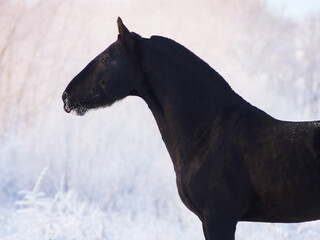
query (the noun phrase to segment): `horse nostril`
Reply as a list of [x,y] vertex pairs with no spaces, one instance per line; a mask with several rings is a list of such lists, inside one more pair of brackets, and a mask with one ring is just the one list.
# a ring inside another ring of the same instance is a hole
[[64,100],[68,98],[68,94],[65,92],[63,92],[62,97],[63,101],[66,101]]

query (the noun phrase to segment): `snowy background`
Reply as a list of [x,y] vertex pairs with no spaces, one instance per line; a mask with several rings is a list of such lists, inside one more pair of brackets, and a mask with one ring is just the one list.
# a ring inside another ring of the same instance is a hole
[[[77,117],[64,113],[61,95],[67,84],[89,61],[114,41],[117,36],[116,18],[120,15],[129,29],[147,37],[161,35],[172,38],[184,45],[206,61],[220,73],[241,96],[277,118],[288,120],[311,120],[320,118],[320,2],[309,0],[302,1],[250,0],[125,0],[121,1],[103,0],[2,0],[0,4],[0,175],[0,239],[13,240],[45,240],[72,239],[105,240],[184,239],[189,240],[204,239],[200,221],[184,207],[178,196],[172,164],[150,111],[141,99],[130,97],[108,108],[89,112],[85,117]],[[320,221],[300,224],[239,223],[236,235],[237,240],[258,239],[311,240],[320,238]]]

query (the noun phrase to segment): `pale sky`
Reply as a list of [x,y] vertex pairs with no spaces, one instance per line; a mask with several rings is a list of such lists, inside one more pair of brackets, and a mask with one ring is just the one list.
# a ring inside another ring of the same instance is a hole
[[276,7],[279,11],[283,12],[286,16],[300,17],[302,16],[309,11],[316,11],[320,12],[320,0],[268,0],[269,4],[272,6]]

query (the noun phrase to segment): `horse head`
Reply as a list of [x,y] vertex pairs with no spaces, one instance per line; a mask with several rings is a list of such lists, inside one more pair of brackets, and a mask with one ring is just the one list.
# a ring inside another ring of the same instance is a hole
[[64,108],[66,112],[74,112],[79,115],[84,115],[87,110],[100,107],[108,106],[119,100],[120,100],[129,95],[134,95],[136,88],[139,84],[142,78],[142,74],[139,67],[139,63],[137,55],[135,53],[135,47],[138,41],[141,37],[137,34],[130,32],[122,22],[120,18],[117,19],[119,34],[118,39],[105,50],[92,60],[69,84],[63,93],[62,97],[64,104]]

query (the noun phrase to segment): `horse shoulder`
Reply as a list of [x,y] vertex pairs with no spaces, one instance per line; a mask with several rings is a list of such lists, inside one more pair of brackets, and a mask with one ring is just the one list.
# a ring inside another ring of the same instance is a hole
[[249,176],[245,164],[243,154],[238,143],[241,133],[244,129],[240,125],[239,121],[243,121],[242,117],[244,109],[230,109],[222,114],[212,123],[211,127],[198,138],[196,144],[191,148],[189,153],[183,160],[184,164],[177,176],[177,183],[180,196],[185,204],[194,212],[201,217],[210,205],[222,198],[226,199],[230,203],[224,202],[228,205],[236,207],[245,211],[249,204],[251,195],[251,186]]

